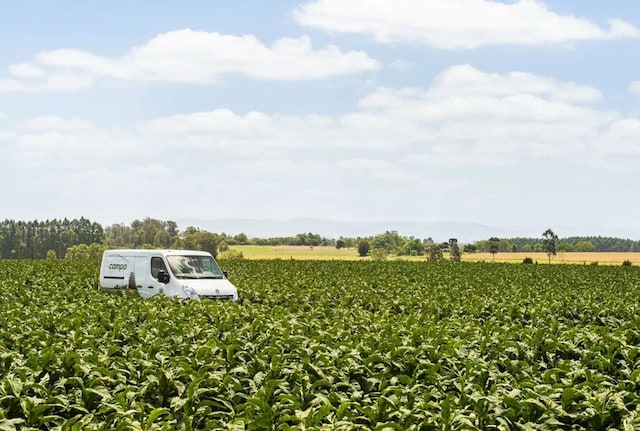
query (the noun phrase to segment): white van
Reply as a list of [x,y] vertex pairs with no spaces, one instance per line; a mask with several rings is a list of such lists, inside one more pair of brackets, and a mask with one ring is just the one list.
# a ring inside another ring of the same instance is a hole
[[227,278],[210,253],[201,251],[181,250],[141,250],[117,249],[115,250],[106,250],[103,254],[100,272],[99,286],[104,289],[119,290],[136,289],[141,297],[151,297],[159,294],[174,297],[196,299],[216,299],[238,301],[237,289]]

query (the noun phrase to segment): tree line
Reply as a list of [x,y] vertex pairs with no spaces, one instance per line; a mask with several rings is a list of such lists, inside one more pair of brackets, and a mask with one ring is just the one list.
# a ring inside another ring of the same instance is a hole
[[232,245],[271,245],[334,246],[337,241],[312,233],[302,233],[289,237],[259,238],[250,238],[245,234],[228,235],[224,233],[214,233],[191,226],[187,227],[184,231],[180,231],[175,221],[150,218],[137,219],[129,224],[116,224],[103,228],[101,224],[82,217],[78,219],[49,219],[42,221],[19,221],[7,219],[0,223],[0,259],[19,259],[68,258],[75,259],[100,257],[103,251],[108,248],[160,248],[193,249],[209,251],[216,257],[219,251],[227,251]]
[[50,257],[64,257],[66,250],[70,247],[80,244],[102,243],[104,239],[104,231],[101,225],[82,217],[78,219],[57,219],[40,221],[36,220],[28,221],[5,220],[0,223],[0,258],[29,259],[36,259]]
[[[640,241],[612,237],[594,236],[573,236],[558,239],[556,246],[558,252],[640,252]],[[539,252],[544,251],[544,244],[542,239],[517,237],[515,238],[502,238],[498,239],[498,252]],[[476,252],[489,252],[492,245],[491,239],[487,239],[464,245],[464,251],[469,253]]]
[[[232,245],[261,245],[334,246],[338,248],[352,248],[362,256],[368,255],[382,259],[388,255],[425,256],[430,260],[440,260],[445,252],[450,254],[450,259],[457,260],[461,252],[525,252],[546,251],[544,238],[492,238],[463,245],[461,250],[457,240],[453,237],[446,242],[436,242],[430,237],[425,239],[401,236],[394,230],[366,237],[341,237],[334,239],[309,232],[286,237],[250,238],[244,233],[232,235],[211,232],[190,226],[183,231],[179,230],[176,222],[169,220],[165,221],[152,218],[137,219],[129,224],[115,224],[104,228],[98,223],[83,217],[77,219],[56,219],[25,221],[5,220],[0,223],[0,258],[30,259],[99,257],[105,248],[165,248],[198,249],[209,251],[215,256],[220,252],[227,252]],[[640,241],[602,236],[555,238],[555,248],[558,252],[581,251],[614,252],[640,252]]]

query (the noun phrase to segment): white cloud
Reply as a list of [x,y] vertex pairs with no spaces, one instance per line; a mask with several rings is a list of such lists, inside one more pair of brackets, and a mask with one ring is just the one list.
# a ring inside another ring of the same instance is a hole
[[17,130],[12,133],[6,140],[12,150],[8,152],[18,166],[31,167],[79,168],[86,165],[98,166],[131,156],[137,156],[145,152],[145,144],[135,140],[134,136],[123,131],[115,130],[103,130],[80,118],[64,118],[56,116],[45,116],[35,118],[26,122]]
[[89,122],[77,117],[67,118],[56,116],[43,116],[34,118],[26,122],[24,125],[28,129],[44,131],[79,131],[91,129],[93,127]]
[[416,42],[442,49],[471,49],[486,45],[516,44],[527,45],[561,44],[574,41],[631,38],[640,38],[640,29],[620,19],[610,19],[608,28],[603,28],[586,19],[568,15],[561,15],[549,9],[543,2],[535,0],[521,0],[510,3],[486,0],[399,0],[392,2],[385,0],[317,0],[301,5],[294,11],[293,16],[300,24],[333,33],[350,33],[367,35],[380,42]]
[[46,75],[45,71],[41,68],[32,64],[28,63],[18,63],[20,64],[10,65],[10,73],[16,77],[23,78],[41,78]]
[[104,78],[146,82],[167,82],[209,84],[217,83],[229,74],[240,74],[254,79],[300,81],[319,79],[379,69],[381,64],[361,51],[344,52],[333,44],[320,49],[314,49],[308,36],[278,39],[269,47],[252,35],[236,36],[185,29],[160,34],[143,44],[132,48],[124,56],[111,58],[75,49],[63,49],[40,52],[32,62],[22,63],[11,66],[12,79],[0,79],[0,91],[60,91],[89,87],[95,79]]
[[640,144],[637,139],[640,135],[640,118],[625,118],[614,122],[611,126],[604,130],[602,134],[596,142],[596,145],[600,153],[617,154],[628,156],[640,156]]
[[640,81],[633,81],[629,86],[629,91],[635,94],[640,95]]
[[389,64],[389,67],[394,70],[401,71],[409,70],[410,69],[414,66],[414,64],[410,62],[401,60],[395,60]]
[[433,87],[431,93],[439,96],[450,95],[448,96],[463,95],[512,96],[522,94],[540,95],[551,100],[577,103],[598,101],[601,97],[601,92],[595,88],[571,82],[564,82],[551,78],[543,77],[523,72],[510,72],[505,74],[487,73],[468,65],[461,65],[448,68],[437,77]]
[[[403,185],[413,190],[440,188],[444,180],[431,172],[435,169],[484,168],[488,166],[517,167],[548,159],[569,165],[593,164],[604,167],[599,163],[609,157],[627,156],[627,163],[636,163],[640,152],[637,141],[640,130],[640,120],[597,108],[600,92],[590,87],[517,72],[499,74],[487,73],[468,66],[455,66],[442,72],[428,88],[379,88],[361,100],[358,111],[336,116],[306,115],[286,115],[254,111],[242,115],[225,109],[162,117],[140,123],[126,130],[101,129],[81,118],[49,116],[35,118],[0,136],[6,154],[19,166],[46,169],[69,168],[71,173],[76,170],[105,169],[105,165],[117,165],[119,169],[134,169],[138,166],[161,166],[169,171],[186,172],[204,180],[215,172],[215,177],[236,178],[247,176],[247,185],[252,181],[273,181],[283,187],[295,178],[298,186],[315,187],[329,171],[327,187],[336,191],[346,186],[386,188]],[[455,186],[466,179],[446,180]]]
[[0,78],[0,92],[24,92],[29,91],[27,86],[21,82],[15,79],[6,79]]
[[[139,124],[137,129],[141,139],[169,149],[179,141],[179,147],[222,152],[238,157],[282,157],[286,155],[315,151],[327,154],[337,148],[340,153],[369,152],[385,160],[394,153],[410,154],[426,164],[452,166],[517,164],[528,157],[564,156],[571,163],[594,152],[602,156],[614,152],[613,147],[598,144],[606,130],[622,118],[620,114],[595,107],[601,96],[599,91],[591,87],[518,72],[499,74],[486,73],[470,66],[455,66],[442,72],[429,88],[379,88],[360,101],[360,110],[335,117],[313,115],[299,116],[250,112],[242,116],[225,109],[159,118]],[[376,158],[354,158],[348,163],[370,163]]]
[[93,81],[89,76],[80,74],[70,73],[62,73],[54,72],[49,74],[36,77],[29,77],[29,79],[4,79],[0,78],[0,92],[10,92],[33,93],[45,91],[66,91],[86,88],[92,85]]
[[[524,189],[529,195],[521,214],[535,211],[546,187],[561,181],[566,193],[592,183],[593,178],[625,178],[629,183],[640,160],[640,119],[599,108],[600,94],[595,88],[518,72],[494,74],[463,65],[446,69],[426,88],[378,88],[361,100],[358,109],[342,115],[287,115],[255,111],[240,114],[226,108],[157,118],[120,129],[102,128],[79,117],[41,116],[0,130],[0,143],[4,156],[0,175],[24,185],[15,195],[34,193],[29,187],[37,188],[50,208],[58,208],[62,215],[83,196],[82,204],[102,217],[122,221],[151,214],[161,217],[178,202],[182,213],[197,217],[253,216],[259,207],[258,218],[316,214],[324,218],[391,217],[410,203],[413,212],[429,215],[434,207],[443,207],[450,211],[482,211],[490,201],[509,211],[505,202],[515,202]],[[117,209],[103,199],[115,190],[124,190]],[[146,213],[122,216],[123,208]],[[598,198],[610,197],[605,191]]]

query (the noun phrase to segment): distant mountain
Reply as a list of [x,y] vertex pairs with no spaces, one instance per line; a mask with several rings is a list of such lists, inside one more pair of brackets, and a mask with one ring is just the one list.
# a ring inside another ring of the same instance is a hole
[[506,238],[522,237],[539,238],[547,227],[551,227],[560,237],[577,236],[613,236],[621,238],[640,239],[640,227],[630,228],[614,228],[603,226],[515,226],[498,227],[475,223],[444,222],[411,222],[405,221],[371,222],[353,222],[337,221],[309,218],[295,218],[284,221],[257,219],[239,219],[233,218],[202,220],[185,218],[176,220],[181,229],[191,226],[218,233],[224,232],[230,235],[245,233],[251,238],[261,238],[293,236],[299,233],[314,233],[328,238],[369,236],[394,230],[401,236],[423,238],[432,237],[436,242],[446,241],[450,238],[457,238],[460,243],[468,243],[493,237]]

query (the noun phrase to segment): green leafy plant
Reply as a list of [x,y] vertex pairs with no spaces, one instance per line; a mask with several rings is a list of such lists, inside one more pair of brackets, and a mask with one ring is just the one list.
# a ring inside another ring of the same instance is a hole
[[165,297],[150,298],[110,294],[96,289],[99,261],[78,260],[2,261],[0,267],[0,415],[0,429],[404,429],[639,429],[638,402],[640,322],[640,270],[610,266],[522,265],[443,262],[437,265],[406,261],[318,261],[229,259],[225,264],[246,301],[242,304],[209,301],[183,302]]

